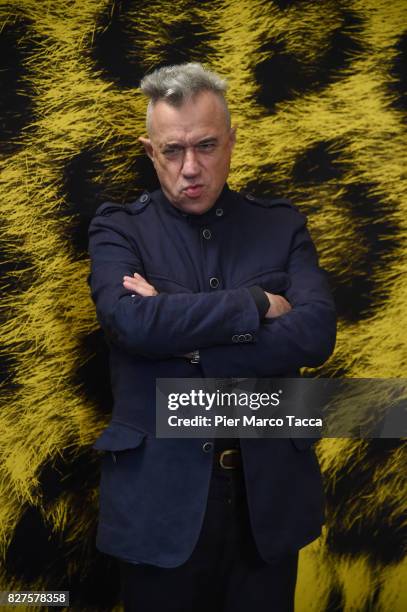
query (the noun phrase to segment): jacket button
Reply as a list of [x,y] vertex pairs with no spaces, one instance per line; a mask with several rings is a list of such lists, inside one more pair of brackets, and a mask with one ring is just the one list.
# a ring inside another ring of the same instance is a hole
[[245,340],[248,342],[252,340],[253,340],[253,335],[249,333],[245,334]]
[[202,447],[203,451],[206,452],[210,452],[213,446],[213,443],[211,442],[205,442]]
[[146,202],[149,198],[148,194],[142,194],[139,199],[140,202],[142,203]]
[[216,216],[220,217],[221,216],[223,215],[223,209],[221,208],[217,208],[215,212]]
[[232,338],[232,342],[236,342],[235,343],[239,342],[239,336],[237,335],[233,335]]
[[252,194],[248,193],[250,194],[246,194],[246,199],[250,201],[254,201],[255,199],[255,198]]
[[242,334],[238,336],[238,341],[241,342],[245,342],[246,340],[245,334]]
[[210,230],[208,228],[204,228],[202,232],[202,236],[207,240],[209,240],[210,239],[212,235]]
[[215,289],[219,287],[219,282],[218,278],[215,277],[211,277],[209,282],[212,289]]

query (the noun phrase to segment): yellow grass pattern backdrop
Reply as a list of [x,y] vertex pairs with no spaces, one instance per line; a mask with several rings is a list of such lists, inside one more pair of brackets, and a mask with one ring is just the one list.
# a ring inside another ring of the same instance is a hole
[[[406,94],[407,12],[406,0],[206,0],[0,0],[0,142],[1,284],[0,539],[0,589],[70,589],[73,610],[120,610],[117,573],[109,560],[94,549],[98,496],[98,458],[90,446],[108,422],[111,406],[105,345],[88,291],[87,225],[97,206],[105,200],[130,201],[156,184],[152,168],[136,141],[144,131],[145,101],[137,89],[140,76],[160,65],[198,60],[229,79],[228,100],[239,135],[229,185],[265,196],[288,196],[309,218],[309,226],[331,280],[339,315],[338,345],[334,355],[317,375],[378,378],[406,376],[407,283]],[[296,601],[297,612],[377,611],[400,612],[407,610],[405,545],[406,541],[406,450],[401,440],[322,440],[317,447],[326,485],[327,521],[322,537],[301,552]]]

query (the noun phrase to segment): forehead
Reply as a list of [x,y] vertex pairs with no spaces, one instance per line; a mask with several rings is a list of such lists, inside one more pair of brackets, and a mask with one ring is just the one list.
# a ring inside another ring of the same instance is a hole
[[152,109],[150,118],[153,138],[161,142],[176,139],[183,139],[196,138],[219,134],[226,130],[227,124],[227,118],[224,104],[217,94],[209,91],[199,93],[183,102],[181,106],[175,107],[162,100],[157,101]]

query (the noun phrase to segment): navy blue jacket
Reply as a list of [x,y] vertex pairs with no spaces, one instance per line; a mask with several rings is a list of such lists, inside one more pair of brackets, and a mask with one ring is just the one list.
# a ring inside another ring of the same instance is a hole
[[[296,376],[301,366],[320,366],[335,348],[336,313],[324,272],[319,267],[315,248],[306,227],[306,217],[286,200],[265,200],[231,191],[226,184],[219,198],[209,211],[201,215],[188,215],[175,208],[160,190],[142,195],[136,202],[124,205],[105,203],[97,211],[89,227],[90,285],[97,316],[110,348],[111,381],[114,400],[113,418],[93,447],[103,451],[97,548],[127,561],[172,567],[182,564],[192,553],[203,522],[213,458],[213,445],[202,439],[156,439],[155,434],[155,378],[244,377]],[[310,439],[240,439],[252,527],[259,552],[266,561],[298,549],[319,536],[324,519],[324,496],[318,462]],[[251,288],[255,286],[285,296],[293,307],[289,313],[274,319],[262,319]],[[141,273],[160,293],[153,297],[140,297],[123,288],[123,276]],[[199,365],[175,355],[200,350]]]

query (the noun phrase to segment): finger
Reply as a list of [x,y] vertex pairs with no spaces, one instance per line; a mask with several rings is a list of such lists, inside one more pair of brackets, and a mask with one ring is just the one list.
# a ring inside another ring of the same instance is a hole
[[125,288],[138,294],[142,296],[153,296],[158,294],[155,288],[144,280],[138,280],[132,277],[124,276],[123,279],[123,284]]
[[149,284],[146,280],[141,277],[134,277],[125,275],[124,277],[123,275],[123,280],[124,280],[131,283],[135,285]]
[[139,273],[135,272],[133,276],[137,279],[140,280],[147,282],[145,278],[141,275]]
[[134,277],[124,276],[123,278],[128,281],[133,283],[136,286],[140,286],[144,285],[147,287],[153,287],[149,282],[140,275],[136,273],[135,272]]
[[134,284],[138,289],[143,290],[149,291],[152,293],[150,294],[155,294],[156,292],[155,288],[145,280],[142,280],[134,282]]
[[156,293],[153,292],[151,287],[140,286],[135,291],[137,294],[143,297],[147,297],[152,296]]
[[137,281],[131,277],[125,276],[123,278],[123,284],[127,287],[132,289],[136,289],[137,285],[138,287],[140,283],[137,283]]
[[269,300],[270,306],[265,316],[267,318],[276,318],[284,314],[285,314],[291,310],[291,306],[287,300],[282,296],[278,294],[273,294],[265,292]]
[[151,288],[147,287],[143,285],[136,286],[131,284],[126,281],[124,281],[123,286],[128,290],[136,294],[144,297],[154,295]]

